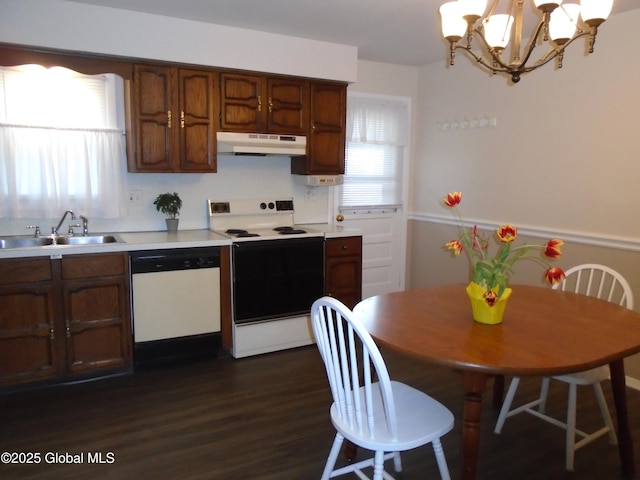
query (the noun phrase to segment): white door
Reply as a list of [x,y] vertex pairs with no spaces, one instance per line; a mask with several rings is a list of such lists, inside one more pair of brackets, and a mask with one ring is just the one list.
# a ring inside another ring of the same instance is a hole
[[[406,253],[406,222],[402,209],[355,211],[347,211],[339,212],[336,206],[334,210],[335,214],[334,219],[340,215],[345,219],[341,222],[337,223],[346,227],[360,229],[363,233],[363,257],[362,294],[363,298],[404,289],[404,285]],[[337,199],[333,200],[337,206]]]
[[346,227],[359,228],[363,233],[363,281],[362,288],[363,298],[404,289],[406,253],[406,219],[402,206],[406,204],[406,176],[408,159],[410,104],[409,98],[378,96],[350,92],[347,98],[346,146],[344,184],[334,190],[333,209],[335,222],[340,222]]

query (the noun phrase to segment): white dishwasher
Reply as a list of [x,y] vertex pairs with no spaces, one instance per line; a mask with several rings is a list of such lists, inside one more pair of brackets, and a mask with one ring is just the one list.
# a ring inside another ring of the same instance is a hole
[[134,347],[134,361],[136,368],[141,368],[213,357],[217,356],[221,344],[220,325],[220,247],[199,247],[193,248],[140,251],[130,253]]

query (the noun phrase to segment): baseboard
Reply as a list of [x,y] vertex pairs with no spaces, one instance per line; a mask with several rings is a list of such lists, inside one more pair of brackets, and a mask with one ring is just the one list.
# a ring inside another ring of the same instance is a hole
[[627,387],[635,390],[640,391],[640,380],[630,377],[626,376],[625,378],[626,384]]

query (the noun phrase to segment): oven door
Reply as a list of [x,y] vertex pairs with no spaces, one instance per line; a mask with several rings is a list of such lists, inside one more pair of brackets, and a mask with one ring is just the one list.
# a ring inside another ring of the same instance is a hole
[[238,324],[303,314],[308,314],[312,303],[324,294],[324,241],[322,237],[311,238],[253,241],[245,241],[233,244],[233,295],[234,321]]

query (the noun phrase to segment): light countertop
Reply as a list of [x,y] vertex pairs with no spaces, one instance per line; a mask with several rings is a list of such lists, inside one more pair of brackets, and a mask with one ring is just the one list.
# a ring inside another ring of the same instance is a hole
[[[174,234],[170,234],[165,231],[125,232],[107,233],[117,237],[120,241],[115,243],[88,245],[54,245],[19,248],[12,248],[0,249],[0,259],[8,258],[43,257],[59,258],[65,255],[136,251],[145,250],[218,246],[231,245],[231,239],[206,229],[180,230]],[[304,226],[324,233],[325,238],[336,238],[350,236],[362,236],[361,230],[325,224],[310,224]],[[99,235],[101,232],[91,232],[90,235]]]

